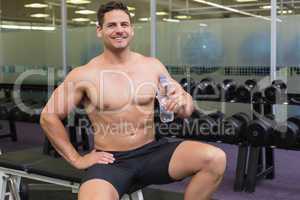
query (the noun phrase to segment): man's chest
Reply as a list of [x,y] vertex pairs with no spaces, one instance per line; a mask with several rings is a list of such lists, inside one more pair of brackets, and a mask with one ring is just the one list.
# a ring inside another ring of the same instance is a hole
[[152,103],[155,97],[157,89],[157,75],[150,71],[139,71],[128,73],[121,71],[110,71],[106,70],[98,78],[94,80],[97,89],[92,91],[91,92],[91,88],[87,88],[88,92],[87,92],[90,103],[94,106],[101,110],[115,110],[124,108],[127,106],[136,105],[143,106]]

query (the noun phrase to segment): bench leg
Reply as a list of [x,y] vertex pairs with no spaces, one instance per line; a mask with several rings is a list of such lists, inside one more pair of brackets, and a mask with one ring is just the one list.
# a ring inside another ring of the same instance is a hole
[[130,198],[128,194],[124,194],[121,199],[122,200],[130,200]]
[[13,198],[13,200],[21,200],[19,192],[21,177],[15,176],[10,176],[8,179],[8,185],[11,195]]
[[142,191],[140,190],[137,191],[130,194],[131,195],[126,194],[122,196],[121,200],[144,200],[143,197]]
[[8,177],[2,172],[0,172],[0,200],[5,200],[6,193],[7,187],[7,179]]
[[131,194],[130,193],[131,200],[144,200],[142,192],[142,190],[139,190],[135,192]]

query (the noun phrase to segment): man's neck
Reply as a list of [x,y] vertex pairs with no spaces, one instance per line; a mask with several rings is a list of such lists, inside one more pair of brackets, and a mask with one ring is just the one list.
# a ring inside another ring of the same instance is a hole
[[103,53],[104,60],[112,64],[126,64],[130,61],[132,56],[132,52],[128,49],[118,52],[113,52],[109,50],[105,49]]

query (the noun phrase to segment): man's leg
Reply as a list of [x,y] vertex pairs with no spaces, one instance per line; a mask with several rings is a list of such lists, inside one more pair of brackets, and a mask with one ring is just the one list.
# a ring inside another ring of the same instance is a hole
[[117,191],[112,184],[104,180],[98,179],[92,179],[82,184],[80,188],[78,196],[78,200],[102,200],[100,199],[107,200],[118,200],[119,198],[118,192]]
[[226,166],[226,156],[224,152],[220,149],[211,145],[198,142],[194,141],[185,141],[178,145],[171,158],[169,166],[169,175],[174,179],[178,180],[192,175],[192,178],[185,191],[184,200],[209,200],[214,192],[217,188],[221,181],[223,177]]

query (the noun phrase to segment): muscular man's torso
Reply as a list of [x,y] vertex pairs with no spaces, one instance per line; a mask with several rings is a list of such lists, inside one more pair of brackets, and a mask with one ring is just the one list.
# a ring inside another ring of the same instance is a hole
[[95,148],[108,151],[123,151],[136,148],[153,141],[155,129],[153,120],[154,112],[154,103],[159,73],[156,66],[150,66],[154,63],[149,62],[149,58],[144,57],[136,54],[135,62],[130,64],[130,66],[115,66],[109,65],[99,62],[92,62],[85,66],[84,79],[83,83],[85,94],[83,99],[83,103],[88,116],[92,124],[94,134]]

